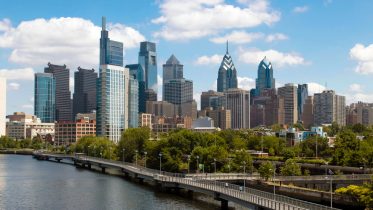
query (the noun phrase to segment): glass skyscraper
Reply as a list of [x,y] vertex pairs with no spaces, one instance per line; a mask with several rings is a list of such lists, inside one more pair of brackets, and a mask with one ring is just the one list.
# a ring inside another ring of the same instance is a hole
[[56,87],[56,81],[53,74],[49,73],[36,73],[35,75],[34,88],[34,114],[39,118],[40,118],[43,123],[54,123],[55,121],[55,113],[56,107],[55,103]]
[[129,103],[128,108],[129,109],[128,114],[128,127],[133,128],[137,128],[138,126],[139,114],[138,116],[139,110],[138,111],[139,105],[138,106],[139,101],[139,97],[138,90],[139,92],[138,82],[134,77],[130,75],[129,82],[129,90],[128,95],[129,93],[128,100],[129,100],[128,103]]
[[265,89],[270,89],[275,88],[275,80],[273,77],[273,70],[271,62],[268,61],[266,57],[264,57],[264,59],[259,63],[258,70],[258,78],[256,79],[256,83],[255,96],[260,96],[262,90]]
[[183,79],[183,66],[179,61],[174,55],[171,55],[169,59],[167,60],[166,64],[163,65],[163,98],[165,98],[165,90],[164,92],[165,82],[166,84],[169,80],[176,79]]
[[237,72],[232,59],[228,51],[228,41],[227,43],[226,49],[226,53],[224,56],[222,61],[218,72],[217,87],[217,91],[219,92],[223,92],[231,88],[237,88]]
[[78,72],[77,70],[74,74],[74,82],[73,107],[73,118],[75,118],[76,114],[79,113],[89,113],[96,109],[96,86],[97,74],[94,69],[85,69],[78,67]]
[[157,75],[157,59],[156,48],[156,44],[151,42],[146,41],[140,43],[140,50],[139,54],[138,61],[145,73],[145,88],[148,89],[152,89],[156,93],[158,92]]
[[128,68],[130,72],[130,76],[137,80],[138,86],[138,112],[143,113],[147,112],[146,111],[146,102],[145,85],[146,87],[145,80],[145,73],[141,65],[137,64],[130,64],[125,66]]
[[121,137],[122,132],[128,127],[128,112],[129,108],[128,106],[129,102],[128,98],[129,90],[129,70],[123,67],[112,65],[101,65],[100,67],[99,76],[97,84],[97,110],[96,115],[97,123],[96,134],[99,136],[104,136],[108,138],[116,143],[118,143]]
[[298,84],[297,94],[298,96],[298,102],[297,100],[298,106],[298,120],[302,120],[301,117],[303,113],[304,108],[303,107],[308,96],[308,85],[306,84]]
[[108,31],[106,29],[106,18],[102,16],[102,28],[100,42],[100,65],[106,64],[119,66],[123,66],[123,43],[115,41],[110,40],[109,37]]

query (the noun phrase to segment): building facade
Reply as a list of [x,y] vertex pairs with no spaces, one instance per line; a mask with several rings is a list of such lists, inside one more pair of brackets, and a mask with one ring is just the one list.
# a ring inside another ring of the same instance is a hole
[[76,142],[81,138],[85,136],[96,136],[96,122],[93,120],[78,120],[75,122],[66,122],[68,121],[61,122],[57,122],[55,125],[55,141],[57,145],[70,145]]
[[184,103],[193,101],[193,83],[191,80],[181,79],[174,79],[167,81],[164,85],[164,96],[163,100],[173,104],[177,104],[179,105]]
[[95,110],[96,110],[96,86],[97,74],[94,69],[84,69],[80,67],[78,67],[78,72],[77,70],[74,74],[74,83],[73,106],[73,120],[77,114],[80,113],[90,113]]
[[256,87],[254,91],[253,92],[254,96],[260,96],[262,90],[265,89],[275,89],[275,80],[273,77],[273,68],[271,62],[268,61],[266,57],[264,57],[264,59],[259,63],[258,70],[258,76],[256,80]]
[[304,109],[304,105],[308,96],[308,84],[298,84],[297,94],[298,106],[298,119],[299,121],[303,121],[302,116]]
[[344,96],[340,96],[335,94],[335,91],[331,90],[326,90],[321,93],[318,93],[314,94],[314,123],[317,127],[323,124],[331,124],[334,122],[342,126],[346,124],[345,98]]
[[303,124],[304,128],[310,128],[314,123],[314,111],[313,96],[308,96],[303,106],[303,110],[301,119],[302,119]]
[[123,66],[123,43],[111,40],[110,40],[109,36],[109,32],[106,29],[106,18],[102,16],[102,26],[100,42],[100,65],[108,64],[109,65]]
[[138,61],[145,73],[145,89],[151,89],[157,94],[158,90],[157,79],[157,61],[156,44],[151,42],[146,41],[140,43],[140,50],[139,54]]
[[298,96],[297,92],[297,88],[298,87],[293,84],[289,83],[290,84],[287,84],[283,87],[278,88],[278,94],[279,96],[284,98],[284,123],[288,125],[292,125],[298,122],[298,101],[297,96]]
[[125,66],[128,68],[130,72],[130,74],[136,81],[137,79],[138,87],[138,112],[141,113],[146,113],[146,104],[147,98],[145,94],[145,85],[146,87],[145,80],[145,73],[141,65],[137,64],[130,64]]
[[139,92],[138,81],[131,75],[129,79],[129,85],[128,90],[129,88],[128,103],[129,103],[128,106],[129,110],[128,111],[128,127],[131,128],[137,128],[139,124],[138,119],[139,121],[139,109],[138,111],[139,105],[139,97],[138,90]]
[[0,137],[6,134],[6,96],[7,90],[6,79],[0,77]]
[[129,84],[129,70],[123,67],[111,65],[101,65],[100,67],[97,90],[97,125],[96,134],[99,136],[104,136],[117,143],[120,140],[122,132],[128,127],[128,106],[129,98],[128,100]]
[[226,97],[226,101],[227,109],[231,110],[231,128],[234,129],[241,129],[250,128],[250,96],[248,91],[241,89],[235,88],[237,89],[229,89],[226,91],[224,93]]
[[165,92],[164,87],[165,89],[165,83],[166,83],[171,80],[178,79],[183,79],[183,66],[179,61],[174,55],[171,55],[169,59],[167,60],[166,64],[163,64],[163,98],[165,98]]
[[223,130],[232,128],[231,127],[231,111],[226,109],[223,107],[217,108],[219,109],[214,109],[211,107],[204,109],[204,114],[201,116],[206,116],[212,118],[214,122],[214,127],[216,127],[221,129]]
[[56,65],[49,63],[48,62],[48,67],[44,67],[44,73],[48,73],[52,74],[55,79],[55,109],[56,121],[71,121],[72,119],[72,105],[70,87],[70,70],[65,66],[67,65]]
[[53,123],[56,119],[56,103],[55,99],[56,95],[56,81],[53,74],[47,73],[36,73],[34,80],[34,113],[37,117],[41,119],[41,122],[46,123]]
[[217,91],[219,92],[223,92],[231,88],[237,88],[237,71],[234,65],[232,58],[229,53],[228,48],[228,41],[227,43],[226,49],[226,53],[223,58],[223,59],[219,68],[217,82]]
[[217,92],[213,90],[210,90],[206,92],[202,92],[201,97],[201,110],[205,110],[207,108],[212,107],[213,109],[217,109],[220,107],[225,107],[225,98],[224,93],[220,92]]

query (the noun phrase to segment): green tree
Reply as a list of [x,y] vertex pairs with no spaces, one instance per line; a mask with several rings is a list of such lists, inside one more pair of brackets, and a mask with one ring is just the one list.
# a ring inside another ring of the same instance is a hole
[[355,198],[361,204],[366,206],[366,209],[373,209],[373,183],[371,182],[372,183],[368,183],[361,186],[353,185],[349,185],[348,187],[344,187],[340,188],[335,191],[337,194],[348,195],[349,195]]
[[145,151],[146,143],[149,140],[150,136],[150,129],[147,127],[143,127],[139,128],[132,128],[126,129],[123,133],[120,141],[118,147],[118,154],[122,160],[123,154],[126,161],[131,161],[135,158],[136,154],[136,150],[137,151],[137,155],[141,154]]
[[283,165],[280,169],[281,175],[286,176],[298,176],[302,175],[301,167],[292,159],[288,159],[287,161],[286,159],[284,166]]
[[259,173],[262,178],[266,178],[264,179],[267,180],[273,176],[275,167],[274,166],[271,162],[267,161],[266,162],[262,162],[260,165],[259,169],[258,170]]

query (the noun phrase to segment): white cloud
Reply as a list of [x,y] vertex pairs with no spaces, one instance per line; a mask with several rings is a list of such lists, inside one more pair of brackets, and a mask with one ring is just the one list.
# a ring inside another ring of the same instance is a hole
[[74,77],[70,77],[69,80],[69,84],[70,86],[69,87],[72,94],[74,91],[75,82]]
[[151,21],[155,24],[162,24],[161,30],[154,33],[154,37],[160,37],[169,40],[185,40],[199,38],[215,34],[223,30],[232,29],[240,29],[254,27],[263,24],[270,25],[280,20],[280,13],[270,8],[268,1],[264,0],[258,1],[243,1],[240,3],[244,3],[243,7],[231,5],[224,2],[224,0],[197,0],[191,1],[169,0],[165,0],[160,3],[161,16]]
[[23,68],[19,69],[0,69],[0,77],[4,77],[8,79],[9,80],[33,80],[34,78],[34,70],[31,68]]
[[261,33],[248,33],[244,31],[233,31],[229,34],[224,35],[226,36],[215,37],[210,39],[211,42],[220,44],[222,43],[226,43],[227,39],[230,43],[240,44],[249,43],[255,40],[262,38],[264,35]]
[[351,59],[355,60],[359,63],[358,64],[355,69],[355,72],[363,74],[373,74],[373,44],[370,45],[366,47],[364,45],[360,44],[356,44],[351,50],[350,48],[350,55]]
[[303,13],[307,12],[309,8],[307,7],[309,6],[297,6],[299,7],[295,7],[293,10],[294,13]]
[[162,101],[163,94],[162,96],[163,90],[163,78],[159,75],[157,75],[157,80],[158,88],[157,86],[158,91],[157,98],[158,101]]
[[255,80],[251,78],[247,77],[237,77],[238,87],[239,88],[246,90],[251,90],[249,89],[255,88]]
[[308,84],[308,94],[310,95],[314,95],[316,93],[320,93],[326,89],[325,86],[319,84],[314,82],[310,82],[305,84]]
[[268,42],[279,41],[283,40],[287,40],[288,38],[287,36],[281,33],[274,33],[276,34],[271,34],[267,35],[265,40]]
[[31,104],[23,104],[21,107],[25,109],[33,109],[33,105]]
[[19,90],[20,86],[20,84],[19,83],[11,82],[13,83],[9,83],[8,86],[9,90]]
[[274,64],[275,67],[292,66],[298,65],[302,65],[306,64],[306,62],[304,58],[299,55],[295,53],[285,53],[274,50],[273,49],[262,51],[258,49],[254,49],[246,50],[240,47],[239,52],[239,60],[245,63],[253,64],[257,64],[266,56],[269,61]]
[[[97,66],[99,53],[99,40],[101,27],[95,25],[89,20],[81,18],[60,17],[60,18],[43,19],[41,18],[27,21],[23,21],[17,26],[13,27],[8,19],[3,19],[0,23],[0,48],[8,48],[12,50],[9,61],[20,64],[25,64],[33,66],[47,65],[48,61],[53,63],[64,64],[74,68],[78,66]],[[134,29],[130,27],[119,24],[109,24],[110,35],[111,39],[123,42],[126,49],[136,47],[140,41],[145,40],[144,36]]]
[[361,85],[357,84],[352,84],[349,86],[350,90],[350,91],[354,92],[358,92],[362,91],[362,89]]
[[204,56],[198,57],[196,61],[194,63],[197,65],[215,65],[221,63],[223,56],[224,55],[220,55],[217,54],[210,56]]
[[196,101],[197,105],[197,109],[200,110],[200,98],[201,94],[199,91],[198,93],[194,93],[193,95],[193,99]]

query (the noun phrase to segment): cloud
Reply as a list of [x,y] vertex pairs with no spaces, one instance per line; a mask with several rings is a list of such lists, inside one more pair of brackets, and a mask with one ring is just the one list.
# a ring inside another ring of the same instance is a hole
[[201,98],[200,100],[201,93],[199,92],[193,94],[193,98],[196,102],[197,104],[197,109],[200,110],[200,102]]
[[244,31],[234,31],[229,34],[224,35],[226,36],[215,37],[210,39],[211,42],[220,44],[222,43],[226,43],[227,39],[229,42],[229,43],[242,44],[249,43],[255,40],[262,38],[264,35],[261,33],[248,33]]
[[362,91],[362,89],[361,85],[357,84],[351,84],[349,87],[351,92],[358,92]]
[[[0,21],[0,48],[8,48],[12,50],[8,60],[14,63],[35,66],[45,65],[49,61],[53,63],[66,64],[73,67],[82,66],[97,66],[99,54],[99,40],[101,27],[95,25],[89,20],[81,18],[60,17],[60,18],[43,19],[43,18],[20,22],[18,25],[13,27],[8,19],[4,19]],[[144,36],[134,29],[125,25],[117,24],[108,24],[111,39],[123,42],[125,49],[137,47],[139,42],[145,40]]]
[[9,80],[33,80],[34,78],[34,70],[31,68],[23,68],[19,69],[0,69],[0,77],[4,77],[8,79]]
[[293,10],[294,13],[304,13],[308,11],[309,10],[308,6],[297,6],[299,7],[295,7]]
[[194,63],[197,65],[215,65],[221,63],[223,56],[224,55],[214,54],[216,55],[208,56],[204,56],[198,57],[196,61]]
[[235,6],[224,2],[224,0],[195,0],[191,1],[169,0],[165,0],[160,3],[161,16],[152,20],[153,23],[162,25],[161,29],[153,34],[155,37],[159,37],[168,40],[185,40],[194,39],[216,34],[224,30],[235,29],[241,29],[255,27],[263,24],[270,25],[280,20],[280,12],[274,10],[270,8],[268,1],[264,0],[258,1],[242,1],[243,6]]
[[33,105],[31,104],[23,104],[21,107],[25,109],[33,109]]
[[344,95],[346,98],[346,104],[349,104],[359,102],[359,101],[368,103],[372,103],[373,101],[373,93],[369,93],[365,91],[361,85],[359,84],[354,83],[349,86],[349,91],[348,89],[347,93],[341,94]]
[[9,83],[8,86],[9,90],[19,90],[20,86],[20,84],[19,83],[11,82],[13,83]]
[[239,88],[246,90],[252,90],[250,89],[255,88],[255,80],[251,78],[247,77],[237,77],[238,87]]
[[370,45],[366,47],[364,45],[360,44],[356,44],[353,48],[350,49],[350,58],[358,62],[358,63],[355,69],[355,72],[363,74],[373,74],[373,44]]
[[277,51],[272,49],[263,51],[258,49],[254,49],[246,50],[240,47],[239,52],[239,60],[245,63],[252,64],[257,64],[266,56],[269,61],[273,63],[276,67],[291,66],[301,65],[305,65],[306,63],[305,59],[301,56],[295,53],[285,53]]
[[267,35],[265,40],[267,41],[265,42],[269,42],[278,41],[287,40],[288,38],[287,36],[281,33],[274,33],[276,34],[271,34]]
[[316,93],[320,93],[325,90],[326,90],[325,86],[319,84],[314,82],[310,82],[305,84],[309,85],[308,86],[308,94],[310,95],[314,95]]
[[163,94],[162,96],[163,90],[163,78],[159,75],[157,75],[157,86],[158,84],[157,91],[158,89],[157,99],[158,101],[162,101]]

